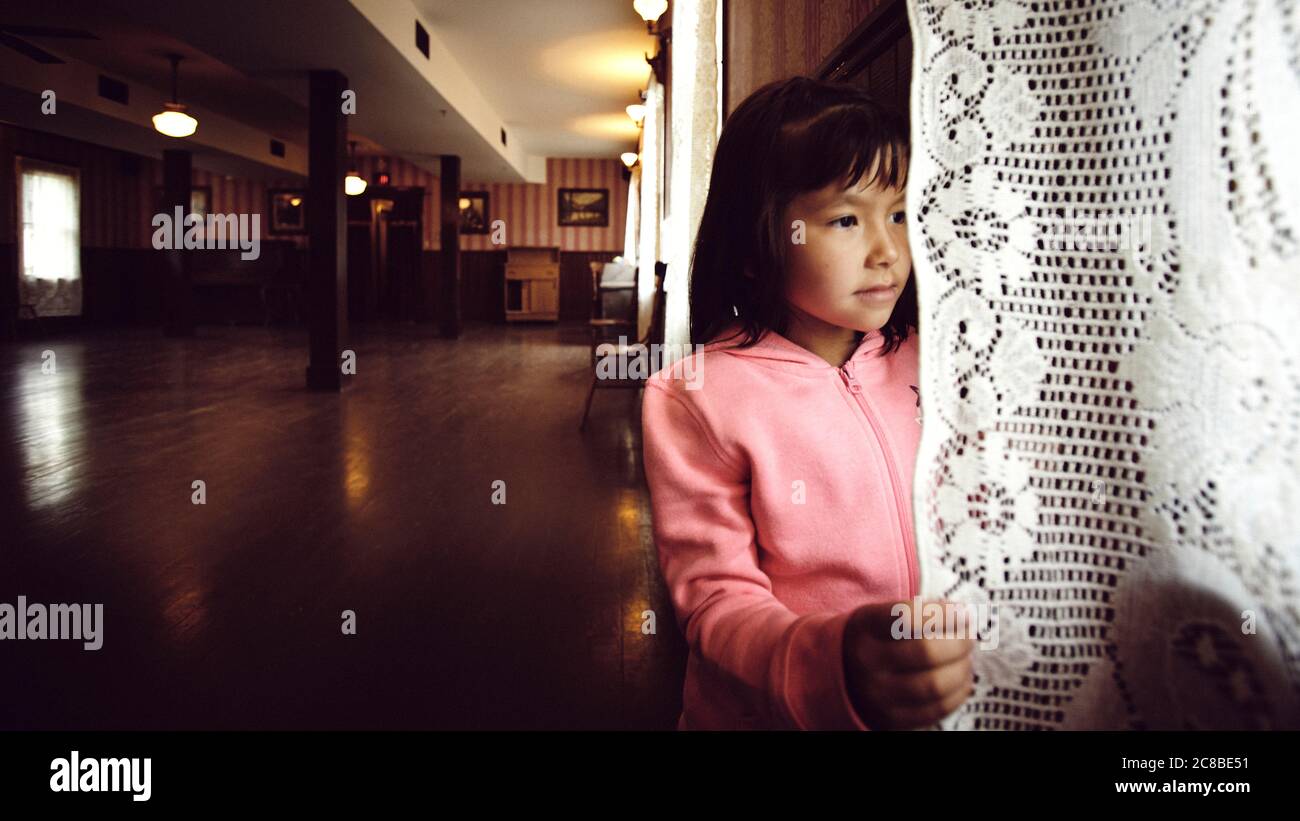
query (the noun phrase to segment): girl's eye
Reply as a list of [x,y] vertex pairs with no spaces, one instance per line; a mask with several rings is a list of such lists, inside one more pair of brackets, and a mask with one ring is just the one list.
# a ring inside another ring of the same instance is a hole
[[891,214],[891,220],[893,220],[894,224],[900,225],[905,223],[906,211],[898,211]]
[[[852,227],[852,225],[856,224],[856,216],[852,215],[847,215],[831,221],[830,225],[845,228]],[[852,221],[845,225],[845,220]]]

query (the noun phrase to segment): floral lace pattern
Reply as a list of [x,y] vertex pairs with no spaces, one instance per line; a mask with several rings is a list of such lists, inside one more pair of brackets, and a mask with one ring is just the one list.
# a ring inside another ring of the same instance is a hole
[[914,492],[923,595],[977,604],[996,614],[997,648],[976,652],[977,692],[942,726],[981,729],[1300,728],[1300,269],[1300,154],[1293,147],[1300,125],[1300,20],[1295,0],[909,0],[914,52],[912,103],[916,143],[909,185],[921,326],[922,434]]

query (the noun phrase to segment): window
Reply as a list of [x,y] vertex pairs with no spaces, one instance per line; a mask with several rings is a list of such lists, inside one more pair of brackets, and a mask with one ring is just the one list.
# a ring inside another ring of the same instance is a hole
[[18,175],[20,214],[20,303],[32,308],[38,316],[78,316],[82,310],[79,223],[79,175],[76,169],[20,158],[18,162]]

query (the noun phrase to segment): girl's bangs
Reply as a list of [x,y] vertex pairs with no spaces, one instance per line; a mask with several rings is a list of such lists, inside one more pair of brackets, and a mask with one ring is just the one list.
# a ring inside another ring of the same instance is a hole
[[870,111],[857,104],[833,107],[811,121],[788,125],[782,129],[776,156],[785,159],[780,175],[781,187],[789,196],[823,187],[835,181],[847,181],[846,187],[861,185],[864,177],[868,186],[899,188],[906,186],[909,144],[906,126],[900,119],[880,111]]

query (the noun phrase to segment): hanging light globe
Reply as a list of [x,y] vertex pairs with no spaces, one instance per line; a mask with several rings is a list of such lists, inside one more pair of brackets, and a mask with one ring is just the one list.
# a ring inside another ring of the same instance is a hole
[[166,110],[153,116],[152,121],[155,128],[159,133],[175,138],[183,138],[193,135],[197,128],[197,120],[186,112],[184,105],[176,103],[166,103]]

